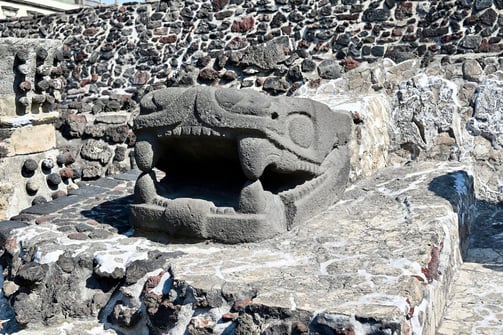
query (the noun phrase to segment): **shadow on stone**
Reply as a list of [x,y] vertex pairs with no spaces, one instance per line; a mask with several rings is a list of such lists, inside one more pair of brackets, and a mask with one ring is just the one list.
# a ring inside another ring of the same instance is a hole
[[479,199],[476,198],[474,190],[474,179],[465,171],[459,170],[433,179],[429,186],[429,190],[449,201],[458,216],[460,241],[460,245],[462,252],[463,262],[469,262],[478,263],[489,269],[496,271],[503,271],[503,264],[499,255],[503,252],[503,208],[502,203],[497,203]]
[[109,201],[104,202],[88,210],[81,211],[82,215],[103,224],[107,224],[116,228],[121,235],[131,230],[132,226],[130,225],[128,220],[129,206],[133,201],[133,195],[128,196],[119,198]]

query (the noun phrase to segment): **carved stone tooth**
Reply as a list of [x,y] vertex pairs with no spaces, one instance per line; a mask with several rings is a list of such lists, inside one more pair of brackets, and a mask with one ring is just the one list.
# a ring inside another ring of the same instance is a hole
[[155,175],[153,171],[151,171],[146,173],[142,173],[138,178],[136,182],[135,189],[135,201],[139,203],[153,203],[156,198]]
[[260,180],[247,182],[241,192],[239,201],[238,210],[241,213],[264,213],[267,205],[266,195],[261,184]]
[[217,210],[217,207],[210,207],[210,213],[212,214],[216,214]]
[[266,167],[273,161],[275,157],[279,157],[279,153],[277,153],[277,149],[269,141],[265,139],[246,137],[239,140],[239,157],[243,173],[250,180],[256,180],[261,177]]
[[174,129],[173,128],[172,134],[173,132],[173,135],[177,136],[181,135],[181,129],[182,128],[178,127]]
[[224,214],[234,214],[236,213],[234,209],[235,208],[229,207],[225,207],[224,210]]
[[210,136],[212,131],[211,129],[203,127],[204,128],[200,128],[202,129],[202,134],[206,136]]
[[220,136],[220,134],[216,131],[211,129],[210,132],[211,135],[214,136]]
[[171,130],[167,130],[165,134],[167,136],[171,136],[172,135],[172,131]]

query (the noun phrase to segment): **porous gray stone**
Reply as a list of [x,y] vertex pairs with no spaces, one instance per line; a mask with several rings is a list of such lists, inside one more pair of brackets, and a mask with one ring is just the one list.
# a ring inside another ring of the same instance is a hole
[[[197,239],[213,239],[229,243],[261,240],[287,230],[333,203],[345,187],[349,171],[347,145],[351,128],[351,117],[344,112],[332,111],[322,104],[310,100],[281,97],[269,98],[253,91],[197,87],[188,89],[174,88],[160,90],[147,94],[141,101],[141,113],[135,120],[136,143],[135,154],[137,165],[144,173],[138,177],[135,190],[136,204],[131,206],[131,221],[139,229],[150,230]],[[153,167],[170,172],[160,186],[152,171]]]
[[278,38],[261,45],[253,46],[247,48],[243,56],[239,62],[240,66],[254,66],[260,69],[267,70],[273,70],[277,65],[279,63],[286,60],[287,56],[284,49],[288,47],[288,38]]
[[462,70],[463,72],[463,77],[465,80],[477,82],[482,82],[483,70],[481,66],[477,60],[471,59],[467,59],[463,64]]
[[318,66],[318,73],[321,78],[328,79],[337,79],[341,77],[342,75],[343,69],[338,63],[336,60],[323,60]]
[[109,162],[113,154],[110,147],[104,142],[92,139],[88,139],[83,145],[81,151],[81,156],[86,159],[93,161],[97,161],[104,165]]

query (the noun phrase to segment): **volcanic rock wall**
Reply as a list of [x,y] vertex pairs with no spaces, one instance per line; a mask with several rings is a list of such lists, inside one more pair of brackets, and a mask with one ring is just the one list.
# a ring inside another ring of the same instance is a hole
[[[461,159],[469,149],[462,150],[466,127],[472,136],[488,139],[493,146],[481,141],[485,158],[499,156],[499,119],[490,113],[474,115],[475,103],[480,83],[487,87],[480,93],[501,95],[501,51],[503,47],[503,2],[499,0],[425,1],[301,0],[172,0],[146,3],[129,3],[119,6],[88,8],[60,14],[0,21],[0,36],[62,41],[63,45],[54,55],[48,78],[43,84],[50,88],[59,87],[61,94],[51,107],[60,114],[54,125],[58,128],[56,148],[71,160],[63,164],[77,173],[75,180],[90,179],[127,170],[133,165],[129,157],[136,138],[131,130],[132,119],[137,112],[139,99],[150,90],[167,86],[209,85],[256,89],[268,94],[296,94],[323,89],[328,81],[336,80],[332,94],[367,95],[380,94],[389,106],[391,128],[389,150],[406,159],[428,158]],[[369,121],[355,113],[356,128],[370,126]],[[360,174],[368,174],[389,162],[386,158],[382,165],[369,163],[370,169]],[[494,175],[494,167],[486,178],[494,184],[499,177]],[[428,75],[425,80],[411,79],[420,73]]]

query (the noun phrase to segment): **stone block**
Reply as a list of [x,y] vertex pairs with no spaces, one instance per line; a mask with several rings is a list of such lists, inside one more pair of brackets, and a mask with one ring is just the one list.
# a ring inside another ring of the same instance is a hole
[[20,155],[36,153],[47,151],[55,148],[56,144],[56,132],[53,125],[37,125],[35,126],[31,126],[16,128],[13,132],[7,144],[8,151],[8,156]]

